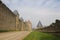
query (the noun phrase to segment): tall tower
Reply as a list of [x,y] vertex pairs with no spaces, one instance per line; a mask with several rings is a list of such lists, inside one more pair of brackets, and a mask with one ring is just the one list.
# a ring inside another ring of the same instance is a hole
[[16,30],[18,30],[19,24],[19,14],[17,10],[13,10],[15,11],[13,12],[16,16]]
[[39,21],[37,25],[38,30],[39,28],[43,28],[43,26],[40,21]]

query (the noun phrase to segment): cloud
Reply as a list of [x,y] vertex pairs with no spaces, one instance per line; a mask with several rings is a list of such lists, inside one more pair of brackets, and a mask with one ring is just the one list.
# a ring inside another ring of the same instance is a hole
[[39,20],[41,21],[43,25],[48,25],[52,23],[55,19],[59,19],[60,17],[60,12],[55,10],[53,10],[46,8],[33,8],[27,7],[23,6],[25,7],[20,8],[20,14],[25,20],[30,19],[31,19],[32,22],[35,27],[37,23]]
[[[60,1],[58,0],[10,0],[6,1],[8,0],[5,1],[3,0],[4,4],[5,2],[8,6],[15,6],[13,7],[17,6],[21,5],[19,6],[23,6],[36,7],[42,7],[45,8],[43,7],[53,8],[57,8],[57,10],[59,6],[60,8],[59,4],[60,6]],[[10,4],[11,5],[9,5],[9,4]]]

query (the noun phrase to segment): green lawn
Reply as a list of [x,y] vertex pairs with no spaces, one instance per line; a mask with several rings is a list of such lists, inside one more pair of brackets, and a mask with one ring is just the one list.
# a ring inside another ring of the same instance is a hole
[[35,32],[31,32],[26,38],[23,39],[26,40],[60,40],[60,37],[49,34],[45,33],[37,32],[33,31]]

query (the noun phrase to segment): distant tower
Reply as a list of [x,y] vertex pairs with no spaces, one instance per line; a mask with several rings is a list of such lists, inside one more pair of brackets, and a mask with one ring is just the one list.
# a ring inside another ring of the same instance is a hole
[[43,28],[43,26],[40,21],[39,21],[37,25],[37,28]]

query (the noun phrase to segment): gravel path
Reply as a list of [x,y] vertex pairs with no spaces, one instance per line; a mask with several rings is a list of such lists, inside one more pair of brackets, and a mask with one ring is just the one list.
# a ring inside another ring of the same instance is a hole
[[19,31],[17,32],[10,32],[0,33],[0,40],[22,40],[31,32],[29,31]]

